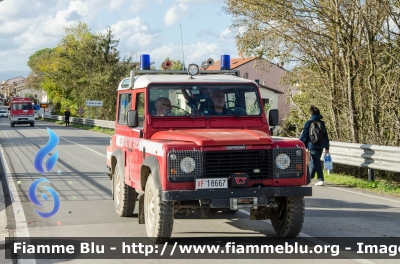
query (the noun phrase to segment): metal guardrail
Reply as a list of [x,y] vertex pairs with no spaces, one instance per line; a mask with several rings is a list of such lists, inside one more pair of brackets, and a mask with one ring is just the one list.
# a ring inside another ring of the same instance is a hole
[[[330,152],[333,163],[368,168],[369,174],[369,180],[374,180],[375,169],[379,170],[396,172],[400,172],[400,147],[384,146],[365,144],[350,143],[330,141]],[[70,120],[71,123],[115,129],[115,121],[110,121],[102,120],[71,117]],[[64,116],[48,115],[43,118],[48,119],[64,121]],[[285,138],[283,137],[273,137],[276,138]]]
[[349,143],[341,142],[330,142],[330,153],[332,157],[332,162],[342,164],[354,166],[363,167],[370,169],[376,169],[385,171],[400,172],[400,147],[383,146],[366,144]]
[[[95,126],[105,128],[115,129],[115,123],[114,121],[100,120],[94,119],[90,119],[74,117],[70,117],[70,123],[73,124],[80,124],[90,126]],[[50,115],[44,115],[46,116],[41,115],[42,118],[47,119],[63,121],[65,121],[65,120],[64,116]]]

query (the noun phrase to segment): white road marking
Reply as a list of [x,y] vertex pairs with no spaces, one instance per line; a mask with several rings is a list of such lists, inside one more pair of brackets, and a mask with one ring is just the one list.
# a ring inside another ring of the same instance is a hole
[[[101,156],[106,157],[107,157],[107,156],[103,154],[89,148],[80,144],[73,142],[62,137],[59,137],[59,138],[64,140],[68,142],[84,148],[93,152]],[[40,128],[34,127],[40,130],[45,131],[47,132],[48,131]]]
[[[9,167],[4,155],[3,148],[0,143],[1,162],[4,169],[4,173],[6,178],[6,182],[10,193],[10,197],[12,202],[12,206],[14,211],[14,215],[16,224],[16,237],[30,237],[28,228],[26,223],[26,219],[22,205],[15,185],[11,175]],[[18,259],[18,263],[25,264],[34,264],[36,263],[35,259]]]

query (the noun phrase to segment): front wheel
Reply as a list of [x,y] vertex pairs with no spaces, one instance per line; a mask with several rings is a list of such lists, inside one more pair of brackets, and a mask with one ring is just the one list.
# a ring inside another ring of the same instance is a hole
[[172,201],[161,201],[161,190],[159,190],[155,187],[153,176],[150,174],[147,180],[145,188],[144,204],[145,224],[148,237],[155,243],[163,243],[168,241],[171,236],[173,228],[174,220],[174,205]]
[[11,127],[14,127],[16,125],[13,123],[11,123]]
[[117,214],[122,217],[131,216],[133,213],[135,208],[137,196],[135,189],[125,184],[124,179],[120,170],[118,162],[114,170],[114,176],[112,180],[113,186],[114,207]]
[[280,197],[277,202],[278,206],[277,210],[271,212],[271,219],[272,225],[277,235],[281,237],[296,237],[301,231],[304,220],[304,214],[305,208],[304,197]]
[[30,127],[34,127],[34,123],[30,123]]

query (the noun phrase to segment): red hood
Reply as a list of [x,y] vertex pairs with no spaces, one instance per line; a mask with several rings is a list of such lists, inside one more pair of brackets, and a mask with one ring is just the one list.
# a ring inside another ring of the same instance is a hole
[[164,131],[156,132],[152,137],[152,139],[157,140],[173,140],[180,141],[193,142],[200,146],[207,146],[230,145],[253,145],[272,144],[273,141],[269,135],[263,132],[254,130],[232,129],[203,129],[201,130],[186,130],[168,131]]

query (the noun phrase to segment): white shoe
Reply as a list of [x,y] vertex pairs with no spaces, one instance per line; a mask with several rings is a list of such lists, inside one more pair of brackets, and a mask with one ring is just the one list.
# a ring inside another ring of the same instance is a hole
[[315,186],[323,186],[324,185],[324,181],[317,181],[319,182],[315,183]]

